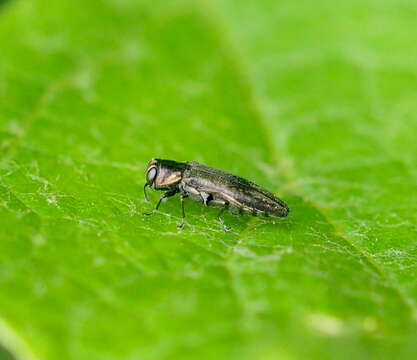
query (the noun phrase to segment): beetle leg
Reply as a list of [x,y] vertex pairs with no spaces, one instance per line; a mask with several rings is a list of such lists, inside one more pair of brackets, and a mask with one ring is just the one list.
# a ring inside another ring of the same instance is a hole
[[230,231],[233,229],[231,228],[226,225],[225,224],[223,219],[222,216],[227,207],[228,203],[225,203],[224,207],[222,207],[218,215],[218,218],[225,231]]
[[177,226],[178,229],[182,229],[184,227],[185,221],[185,216],[184,203],[184,199],[188,197],[189,196],[185,194],[181,194],[180,197],[181,206],[182,212],[182,219],[181,223]]
[[214,200],[213,199],[213,195],[205,192],[200,192],[200,195],[202,199],[205,206],[208,206],[210,201]]
[[170,197],[176,194],[179,191],[176,189],[165,192],[161,195],[156,205],[156,206],[151,212],[147,213],[143,213],[143,215],[147,216],[151,216],[152,215],[158,210],[161,203],[164,198]]

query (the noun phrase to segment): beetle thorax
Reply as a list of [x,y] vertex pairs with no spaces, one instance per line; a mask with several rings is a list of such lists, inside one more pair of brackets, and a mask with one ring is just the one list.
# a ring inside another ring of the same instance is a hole
[[160,166],[158,170],[158,173],[154,182],[154,189],[168,189],[176,187],[181,180],[182,178],[182,172],[177,170],[173,170],[173,169],[162,166]]

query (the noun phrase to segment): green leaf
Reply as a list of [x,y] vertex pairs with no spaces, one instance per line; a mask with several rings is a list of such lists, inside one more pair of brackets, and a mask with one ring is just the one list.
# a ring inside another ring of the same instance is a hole
[[[20,359],[370,359],[412,358],[416,351],[417,287],[415,282],[417,249],[416,133],[417,129],[415,19],[416,5],[405,1],[350,1],[344,5],[324,0],[319,2],[233,1],[214,1],[209,4],[189,1],[45,1],[11,1],[0,12],[0,341],[5,353]],[[141,216],[153,206],[143,200],[142,189],[146,164],[153,157],[198,161],[245,177],[275,192],[291,206],[290,218],[275,220],[225,215],[234,232],[225,233],[217,220],[217,211],[186,200],[187,224],[183,231],[175,229],[180,220],[179,200],[169,199],[153,217]]]

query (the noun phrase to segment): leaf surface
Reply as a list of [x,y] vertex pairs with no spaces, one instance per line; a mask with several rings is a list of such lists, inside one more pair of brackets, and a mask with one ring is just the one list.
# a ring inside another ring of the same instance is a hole
[[[415,60],[413,5],[385,0],[382,4],[354,1],[340,8],[331,2],[218,1],[211,3],[144,1],[75,2],[67,0],[56,3],[40,0],[32,2],[13,2],[3,7],[0,20],[1,59],[0,64],[0,344],[20,359],[214,359],[324,359],[412,357],[415,350],[416,289],[416,145]],[[151,218],[141,216],[153,206],[144,201],[142,191],[145,167],[152,157],[197,161],[243,176],[275,192],[291,206],[291,217],[277,221],[228,215],[225,220],[234,230],[226,234],[217,220],[217,211],[186,201],[187,225],[182,232],[175,229],[180,220],[179,202],[175,198],[162,204],[161,211]]]

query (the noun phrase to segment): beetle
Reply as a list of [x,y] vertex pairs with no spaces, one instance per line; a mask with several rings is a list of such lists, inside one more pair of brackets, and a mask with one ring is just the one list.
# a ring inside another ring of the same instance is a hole
[[177,228],[182,228],[185,222],[184,199],[188,197],[207,206],[221,207],[218,217],[226,232],[231,229],[225,225],[222,216],[226,208],[233,214],[247,213],[256,216],[265,216],[284,217],[288,216],[290,209],[285,203],[270,192],[250,181],[238,176],[194,162],[180,162],[162,159],[152,159],[149,163],[146,170],[146,182],[143,188],[145,199],[149,201],[146,191],[147,187],[157,190],[165,191],[160,197],[154,209],[143,215],[150,216],[158,210],[163,199],[179,194],[182,212],[182,220]]

